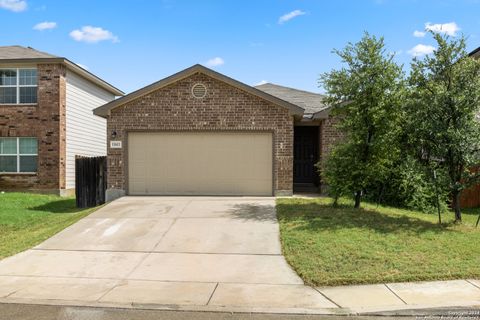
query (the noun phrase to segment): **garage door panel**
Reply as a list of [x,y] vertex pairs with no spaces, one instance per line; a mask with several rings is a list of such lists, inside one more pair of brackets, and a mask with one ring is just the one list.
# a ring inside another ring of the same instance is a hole
[[143,190],[146,190],[146,186],[145,181],[134,180],[130,180],[129,182],[129,186],[131,191],[130,194],[133,195],[142,195],[146,193],[141,191]]
[[176,195],[272,195],[272,133],[246,133],[216,132],[212,133],[190,132],[172,132],[170,133],[129,133],[128,142],[129,194]]
[[132,168],[131,169],[130,174],[134,177],[138,179],[143,179],[146,175],[145,168],[147,164],[145,161],[135,161],[134,159],[130,160],[134,163],[136,163],[136,166]]

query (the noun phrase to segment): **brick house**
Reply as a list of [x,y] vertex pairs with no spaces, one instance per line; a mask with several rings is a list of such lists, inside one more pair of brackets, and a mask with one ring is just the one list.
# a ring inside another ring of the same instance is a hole
[[0,47],[0,190],[26,190],[65,195],[72,192],[75,185],[75,155],[92,156],[106,154],[106,124],[105,120],[92,114],[93,109],[112,100],[117,96],[124,95],[121,91],[74,63],[65,58],[55,56],[29,48],[18,46]]
[[329,116],[329,110],[322,102],[322,95],[271,84],[252,87],[202,66],[196,65],[95,109],[93,113],[107,119],[108,158],[108,179],[107,200],[127,194],[139,195],[289,195],[295,190],[318,190],[320,179],[314,166],[325,155],[338,137],[333,121]]
[[472,57],[478,59],[480,58],[480,47],[477,48],[468,54]]

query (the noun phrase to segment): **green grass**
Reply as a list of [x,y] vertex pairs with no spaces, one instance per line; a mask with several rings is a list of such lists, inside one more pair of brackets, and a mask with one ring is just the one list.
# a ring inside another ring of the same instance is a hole
[[95,208],[85,209],[76,209],[74,198],[66,198],[50,195],[45,195],[22,193],[2,193],[0,196],[0,259],[14,254],[32,247],[47,239],[95,210]]
[[436,215],[363,203],[362,209],[356,210],[351,207],[351,203],[343,200],[338,208],[331,207],[332,200],[328,198],[309,199],[289,198],[277,199],[277,210],[280,226],[282,247],[286,259],[308,285],[336,285],[449,279],[480,278],[480,229],[474,227],[480,209],[463,211],[464,222],[460,225],[453,223],[453,213],[443,214],[444,225],[438,226]]

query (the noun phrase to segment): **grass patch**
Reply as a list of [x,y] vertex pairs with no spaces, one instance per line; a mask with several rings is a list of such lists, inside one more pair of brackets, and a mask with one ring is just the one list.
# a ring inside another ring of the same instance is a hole
[[463,214],[464,224],[458,225],[453,223],[453,213],[443,214],[444,225],[438,226],[436,215],[364,203],[362,209],[356,210],[352,208],[350,202],[343,200],[338,208],[331,207],[332,200],[328,198],[307,199],[293,198],[279,198],[277,202],[277,210],[280,226],[282,247],[286,259],[308,285],[334,285],[450,279],[473,278],[480,278],[480,230],[474,227],[479,210],[465,210]]
[[0,259],[25,250],[34,246],[47,239],[95,210],[97,208],[81,209],[76,208],[75,199],[71,197],[67,198],[51,195],[46,195],[22,193],[4,193],[0,195]]

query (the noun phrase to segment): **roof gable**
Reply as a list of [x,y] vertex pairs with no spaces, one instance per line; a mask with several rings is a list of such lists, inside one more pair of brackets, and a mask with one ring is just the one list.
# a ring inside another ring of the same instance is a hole
[[66,58],[39,51],[30,47],[25,47],[16,45],[14,46],[0,46],[0,64],[22,64],[26,63],[33,64],[43,63],[62,64],[72,71],[96,85],[110,92],[116,96],[121,96],[125,94],[122,91],[100,78],[71,61]]
[[253,87],[240,82],[217,72],[198,64],[191,67],[142,88],[116,100],[110,102],[94,110],[94,114],[99,116],[106,117],[110,114],[110,110],[123,105],[136,99],[186,78],[196,73],[200,73],[227,84],[248,93],[261,98],[274,104],[288,109],[292,113],[290,114],[301,116],[304,112],[303,108],[257,89]]

